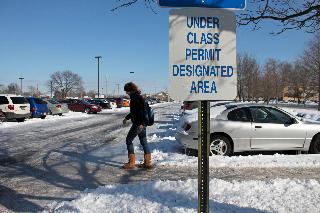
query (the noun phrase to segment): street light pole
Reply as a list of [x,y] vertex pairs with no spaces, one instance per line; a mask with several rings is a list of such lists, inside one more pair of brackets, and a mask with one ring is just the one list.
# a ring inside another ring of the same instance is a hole
[[100,97],[99,90],[100,92],[99,85],[99,68],[100,58],[103,58],[101,56],[97,56],[94,58],[98,59],[98,98],[100,98]]
[[20,94],[22,97],[22,80],[25,79],[21,77],[19,78],[21,82],[21,89],[20,87],[21,91],[20,90],[21,94]]

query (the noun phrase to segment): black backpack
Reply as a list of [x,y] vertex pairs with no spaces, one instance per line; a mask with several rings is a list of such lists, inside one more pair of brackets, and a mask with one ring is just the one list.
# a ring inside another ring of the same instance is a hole
[[144,120],[146,125],[148,126],[152,126],[154,123],[154,109],[153,109],[149,106],[148,101],[145,100],[144,103]]

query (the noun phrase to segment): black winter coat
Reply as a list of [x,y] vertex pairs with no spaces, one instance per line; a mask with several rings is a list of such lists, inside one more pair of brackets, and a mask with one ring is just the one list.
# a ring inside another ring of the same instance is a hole
[[132,92],[130,95],[130,113],[125,117],[127,120],[131,119],[132,123],[135,125],[145,125],[144,122],[144,99],[139,92]]

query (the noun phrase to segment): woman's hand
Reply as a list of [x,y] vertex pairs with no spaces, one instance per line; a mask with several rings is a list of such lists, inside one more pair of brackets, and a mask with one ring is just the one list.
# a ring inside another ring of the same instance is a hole
[[144,126],[143,125],[139,125],[138,128],[139,132],[141,132],[143,130]]
[[126,117],[123,121],[123,125],[125,125],[127,121]]

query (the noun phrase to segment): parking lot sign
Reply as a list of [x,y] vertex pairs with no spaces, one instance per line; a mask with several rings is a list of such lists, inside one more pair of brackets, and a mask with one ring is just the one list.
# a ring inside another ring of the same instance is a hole
[[237,92],[236,59],[236,24],[234,12],[227,10],[215,9],[194,8],[190,9],[174,9],[170,11],[169,24],[169,93],[171,98],[178,101],[225,100],[232,100],[236,98]]

